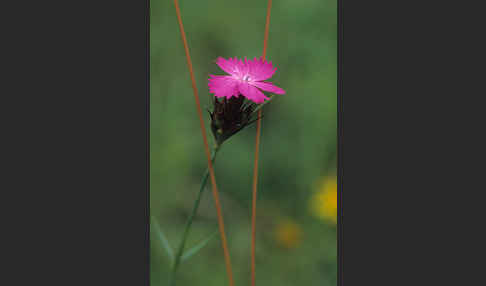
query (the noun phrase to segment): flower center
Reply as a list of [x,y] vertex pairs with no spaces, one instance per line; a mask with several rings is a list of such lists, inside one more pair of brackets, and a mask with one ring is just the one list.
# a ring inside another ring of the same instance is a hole
[[243,78],[243,80],[248,82],[249,81],[251,80],[249,75],[245,75]]

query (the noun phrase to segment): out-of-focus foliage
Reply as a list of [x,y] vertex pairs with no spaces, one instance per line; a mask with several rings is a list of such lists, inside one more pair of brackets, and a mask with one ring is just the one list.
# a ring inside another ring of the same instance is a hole
[[[336,285],[336,227],[334,222],[315,215],[311,201],[318,199],[324,188],[322,182],[335,174],[336,159],[337,91],[337,2],[328,0],[273,0],[267,58],[279,68],[271,81],[286,90],[287,94],[276,96],[273,101],[265,106],[261,140],[257,212],[257,284],[270,286],[303,285],[327,286]],[[152,0],[150,20],[150,88],[151,210],[172,247],[176,248],[181,238],[185,221],[191,211],[206,164],[201,134],[184,53],[173,2],[169,0]],[[224,74],[213,61],[218,57],[259,57],[262,53],[267,1],[256,0],[214,0],[210,1],[180,0],[180,7],[190,50],[202,108],[211,107],[207,84],[208,74]],[[215,163],[216,178],[220,192],[236,285],[250,285],[250,215],[255,129],[252,125],[224,143]],[[217,286],[228,285],[219,235],[195,255],[181,265],[176,285],[193,285]],[[210,188],[205,193],[186,246],[190,248],[217,230],[216,214]],[[151,286],[167,285],[169,262],[161,241],[153,238],[151,248]],[[209,116],[205,116],[208,138],[212,139],[209,127]],[[321,204],[323,213],[329,209]]]

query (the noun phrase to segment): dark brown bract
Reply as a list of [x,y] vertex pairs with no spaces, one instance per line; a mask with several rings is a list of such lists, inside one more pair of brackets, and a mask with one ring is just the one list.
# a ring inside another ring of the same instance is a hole
[[256,120],[253,119],[253,113],[255,106],[251,102],[245,101],[245,97],[241,96],[235,97],[231,97],[230,99],[224,98],[221,100],[214,96],[214,103],[213,112],[210,112],[211,122],[211,129],[218,145],[220,145],[226,140]]

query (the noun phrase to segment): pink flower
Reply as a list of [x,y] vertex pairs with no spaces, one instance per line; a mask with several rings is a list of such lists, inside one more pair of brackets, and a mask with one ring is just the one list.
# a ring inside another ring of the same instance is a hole
[[260,90],[278,94],[285,94],[285,91],[269,82],[262,81],[271,78],[276,70],[271,63],[264,60],[255,58],[251,60],[244,59],[244,62],[236,58],[227,60],[219,56],[216,63],[221,69],[231,75],[210,75],[209,84],[209,91],[217,97],[225,97],[229,99],[233,96],[237,97],[241,94],[248,99],[256,103],[263,103],[265,99],[269,99]]

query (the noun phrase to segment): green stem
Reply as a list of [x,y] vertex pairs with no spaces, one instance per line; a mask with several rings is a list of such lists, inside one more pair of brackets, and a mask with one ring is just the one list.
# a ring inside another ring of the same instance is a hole
[[[179,245],[175,258],[172,269],[172,273],[171,273],[169,282],[169,286],[173,286],[175,283],[175,278],[178,267],[179,267],[184,248],[189,232],[191,226],[198,209],[202,195],[205,189],[206,184],[209,176],[209,169],[207,168],[202,180],[199,191],[198,196],[194,204],[191,214],[188,219],[186,223],[182,239]],[[213,150],[211,157],[211,162],[215,162],[216,155],[219,150],[221,145],[216,145]]]

